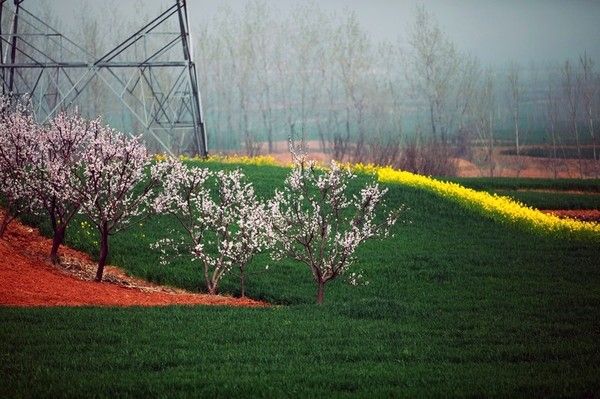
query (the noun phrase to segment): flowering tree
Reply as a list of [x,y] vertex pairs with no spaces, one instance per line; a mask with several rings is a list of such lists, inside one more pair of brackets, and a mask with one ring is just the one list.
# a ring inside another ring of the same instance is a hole
[[27,173],[39,153],[39,146],[38,135],[39,129],[25,105],[19,102],[13,104],[6,98],[0,96],[0,193],[6,204],[6,208],[0,226],[0,237],[2,237],[9,223],[23,211],[30,208],[31,191],[29,185],[25,184],[27,180]]
[[80,209],[81,198],[76,188],[81,164],[81,158],[91,140],[92,132],[99,129],[99,120],[88,121],[75,114],[68,114],[62,111],[45,127],[40,127],[38,136],[39,150],[32,164],[28,174],[27,183],[30,189],[35,207],[45,210],[49,217],[53,231],[53,240],[50,257],[53,263],[58,263],[58,250],[64,239],[67,226]]
[[170,172],[165,180],[163,189],[154,202],[154,210],[159,213],[167,213],[176,217],[185,231],[185,235],[176,239],[168,237],[155,244],[166,255],[167,249],[173,249],[178,253],[189,251],[194,259],[202,262],[206,289],[211,294],[217,294],[220,278],[234,267],[239,268],[240,273],[241,295],[245,296],[244,273],[246,267],[256,253],[269,246],[271,234],[267,220],[266,206],[258,200],[251,184],[244,182],[244,175],[238,170],[229,172],[221,171],[215,173],[203,168],[189,168],[178,161],[170,161]]
[[77,189],[81,202],[81,212],[88,216],[100,233],[100,251],[96,276],[96,281],[102,281],[104,268],[109,251],[109,236],[127,227],[135,220],[140,220],[147,215],[148,206],[154,195],[154,189],[158,186],[160,175],[148,176],[146,172],[150,167],[151,159],[139,137],[130,138],[108,127],[95,124],[90,142],[81,157],[81,168],[77,176]]
[[270,202],[274,236],[277,242],[275,257],[288,256],[307,265],[310,269],[317,287],[316,300],[320,305],[323,301],[325,284],[346,272],[355,259],[353,255],[358,246],[367,239],[388,234],[391,226],[396,223],[397,213],[389,213],[383,222],[377,222],[376,212],[387,189],[382,189],[376,184],[371,184],[361,189],[358,196],[350,196],[348,192],[348,182],[353,176],[350,171],[341,169],[334,161],[328,171],[319,171],[312,162],[306,161],[303,156],[295,155],[295,164],[285,183],[283,190],[277,190],[274,197]]

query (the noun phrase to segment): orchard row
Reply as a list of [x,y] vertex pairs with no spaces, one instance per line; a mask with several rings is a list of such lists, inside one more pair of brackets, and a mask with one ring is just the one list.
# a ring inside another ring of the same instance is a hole
[[130,137],[102,124],[101,119],[87,120],[75,113],[62,112],[45,125],[38,125],[25,105],[0,98],[0,194],[6,205],[0,232],[0,238],[10,221],[22,213],[33,213],[48,216],[53,233],[53,243],[50,255],[51,262],[60,262],[58,251],[64,240],[68,225],[76,215],[82,214],[95,226],[99,236],[99,253],[96,280],[101,282],[109,250],[109,236],[155,214],[168,214],[179,221],[181,228],[156,242],[152,247],[161,253],[163,261],[176,255],[190,256],[201,264],[207,292],[216,295],[222,277],[234,267],[240,270],[241,293],[245,296],[244,271],[256,253],[269,251],[274,259],[289,257],[308,266],[317,288],[317,302],[322,303],[326,283],[347,272],[353,261],[356,248],[366,240],[387,235],[397,219],[398,210],[381,215],[386,191],[373,182],[352,193],[347,185],[354,176],[351,171],[333,163],[328,169],[319,168],[291,146],[295,162],[281,189],[277,189],[269,199],[258,198],[252,185],[239,170],[214,172],[201,167],[191,167],[176,158],[156,160],[149,154],[139,137]]

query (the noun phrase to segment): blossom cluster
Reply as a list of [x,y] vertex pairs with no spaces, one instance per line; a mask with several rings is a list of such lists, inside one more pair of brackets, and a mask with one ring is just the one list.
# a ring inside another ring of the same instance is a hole
[[80,164],[81,172],[78,176],[77,187],[80,196],[82,212],[86,214],[100,229],[106,223],[108,229],[114,232],[129,225],[133,219],[139,217],[146,212],[148,204],[154,194],[148,185],[139,190],[135,190],[146,178],[145,172],[151,163],[151,159],[139,136],[131,138],[106,126],[99,126],[94,132],[81,156]]
[[[317,302],[322,302],[324,285],[329,281],[345,273],[355,260],[355,252],[359,245],[371,238],[388,235],[390,227],[397,222],[398,212],[391,212],[383,217],[376,212],[381,208],[383,198],[387,191],[374,182],[360,189],[358,195],[350,195],[349,182],[355,177],[350,170],[332,162],[330,168],[323,170],[315,167],[314,163],[299,158],[285,182],[283,190],[277,190],[273,198],[269,203],[276,242],[275,255],[279,257],[290,257],[307,265],[310,269],[318,288]],[[357,284],[357,274],[350,279]]]
[[6,97],[0,97],[0,182],[0,193],[6,202],[8,208],[0,227],[0,237],[10,220],[24,210],[31,210],[32,206],[31,200],[32,196],[31,185],[22,184],[27,180],[27,174],[32,164],[37,159],[39,152],[39,142],[37,138],[39,128],[25,106],[21,103],[11,103]]
[[238,170],[228,172],[224,171],[212,172],[205,168],[188,167],[179,160],[173,159],[157,163],[153,168],[153,174],[168,170],[168,175],[164,180],[162,189],[153,202],[155,212],[175,215],[186,233],[177,239],[171,238],[161,241],[157,247],[161,250],[163,256],[169,254],[165,250],[166,245],[178,253],[187,241],[187,247],[194,260],[200,261],[203,266],[205,281],[209,293],[216,293],[222,276],[234,267],[238,268],[242,277],[245,268],[255,254],[267,248],[272,239],[272,234],[265,204],[258,199],[251,184],[247,183],[243,174]]
[[[89,121],[76,113],[61,112],[44,125],[39,125],[34,120],[26,105],[19,102],[13,103],[2,97],[0,101],[0,161],[1,193],[8,203],[8,214],[15,216],[22,210],[47,213],[53,232],[53,240],[50,257],[53,262],[58,261],[58,248],[63,242],[67,227],[76,214],[85,214],[96,227],[100,235],[100,251],[97,279],[101,280],[104,263],[108,254],[108,236],[125,227],[134,219],[145,215],[148,202],[153,198],[156,181],[147,178],[146,172],[152,161],[139,137],[133,139],[102,124],[99,119]],[[5,217],[0,229],[1,234],[10,218]]]
[[[370,238],[387,235],[397,219],[397,213],[390,213],[384,217],[378,214],[386,191],[375,182],[357,190],[353,195],[348,183],[355,177],[349,170],[334,163],[327,169],[317,167],[314,162],[298,158],[284,183],[284,187],[267,200],[259,200],[251,184],[245,182],[244,176],[239,170],[213,172],[198,165],[193,166],[174,158],[162,158],[152,167],[152,173],[164,174],[161,190],[153,202],[154,212],[172,214],[180,223],[183,231],[179,236],[174,232],[152,246],[160,252],[162,261],[181,253],[182,249],[202,264],[206,287],[209,293],[216,293],[222,277],[233,268],[239,268],[241,280],[241,291],[244,296],[244,270],[256,253],[270,249],[274,259],[290,257],[309,266],[319,290],[318,302],[322,302],[324,284],[345,273],[355,260],[354,254],[359,245]],[[363,285],[361,273],[350,274],[348,281],[354,285]]]

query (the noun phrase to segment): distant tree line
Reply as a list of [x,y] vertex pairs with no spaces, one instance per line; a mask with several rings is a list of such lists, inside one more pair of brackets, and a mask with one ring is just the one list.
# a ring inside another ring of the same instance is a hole
[[[575,158],[577,173],[582,176],[599,176],[598,120],[600,116],[600,76],[592,58],[585,53],[560,65],[524,64],[523,60],[508,60],[505,68],[483,66],[478,59],[457,47],[442,30],[434,16],[421,6],[413,10],[413,19],[403,42],[373,42],[354,13],[347,10],[334,14],[325,12],[315,3],[300,2],[290,13],[281,13],[271,1],[248,1],[240,12],[223,6],[214,17],[205,21],[192,21],[194,51],[208,134],[209,152],[273,153],[286,146],[290,137],[310,143],[335,160],[386,164],[430,175],[451,175],[456,173],[456,158],[468,160],[484,175],[497,176],[507,160],[517,176],[524,167],[524,156],[546,156],[548,167],[558,177],[565,168],[567,158]],[[132,19],[121,18],[108,1],[105,13],[91,13],[82,8],[80,18],[67,29],[94,57],[98,57],[151,17],[140,2]],[[89,117],[101,114],[107,122],[123,131],[140,132],[140,123],[131,118],[100,79],[93,79],[78,103],[81,113]],[[185,142],[173,136],[170,141],[175,153],[186,152]],[[56,27],[60,21],[50,8],[42,13],[45,20]],[[150,39],[135,45],[142,58],[152,43]],[[149,137],[146,143],[151,150],[160,151]],[[2,22],[5,32],[10,22],[4,15]],[[111,26],[110,33],[103,32],[103,26]]]
[[320,149],[335,159],[388,164],[427,174],[454,174],[454,157],[465,157],[477,165],[484,174],[495,175],[497,147],[513,146],[514,166],[519,174],[523,146],[534,144],[549,149],[556,175],[560,169],[561,153],[577,154],[581,176],[599,173],[586,169],[583,158],[591,149],[593,161],[598,159],[596,131],[600,112],[599,75],[591,58],[586,53],[559,66],[524,66],[512,60],[505,69],[484,68],[477,58],[462,51],[444,34],[434,16],[422,7],[416,8],[405,44],[374,43],[351,11],[331,16],[314,4],[301,4],[287,16],[282,16],[266,2],[248,2],[240,13],[224,8],[214,19],[198,26],[195,55],[198,63],[212,150],[236,150],[251,155],[261,152],[273,152],[276,144],[290,137],[318,141]]

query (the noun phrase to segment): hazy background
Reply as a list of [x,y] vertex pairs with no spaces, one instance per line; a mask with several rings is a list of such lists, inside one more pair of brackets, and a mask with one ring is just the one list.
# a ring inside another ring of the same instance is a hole
[[[577,56],[585,50],[596,61],[600,60],[600,1],[594,0],[448,0],[426,1],[400,0],[323,0],[313,4],[331,13],[341,13],[346,9],[354,11],[365,29],[374,40],[401,41],[406,38],[406,29],[411,21],[411,14],[417,4],[421,4],[437,18],[441,27],[458,47],[477,56],[484,63],[503,67],[510,60],[520,60],[525,64],[533,61],[537,63],[558,62]],[[40,11],[44,8],[53,8],[65,30],[74,25],[81,12],[113,14],[132,20],[138,17],[151,17],[172,3],[164,0],[127,1],[69,0],[25,0],[23,6],[32,11]],[[234,10],[242,10],[248,0],[188,0],[188,8],[193,28],[196,21],[206,22],[211,20],[222,7],[230,7]],[[298,3],[311,3],[300,0],[270,0],[270,6],[280,9],[283,14],[289,14]],[[146,15],[135,14],[136,7],[144,10]],[[194,40],[200,40],[196,32]],[[99,29],[110,29],[109,25]],[[143,18],[138,19],[141,26]]]
[[[360,162],[377,162],[432,175],[551,175],[555,177],[600,177],[600,1],[584,0],[462,0],[444,1],[380,0],[358,1],[238,0],[212,1],[188,0],[193,49],[207,130],[209,151],[286,155],[287,138],[304,139],[316,158]],[[174,3],[162,0],[100,1],[92,0],[25,0],[22,7],[37,15],[86,48],[91,63]],[[95,75],[87,91],[78,97],[79,110],[89,117],[100,115],[115,128],[134,133],[148,128],[131,114],[105,85],[110,78],[130,82],[135,69]],[[172,132],[146,142],[153,151],[164,151],[166,142],[173,153],[190,152],[189,135]],[[121,56],[120,61],[137,61],[151,55],[166,35],[149,35]],[[166,92],[176,77],[157,70],[158,96]],[[147,105],[139,106],[137,97],[150,87],[136,86],[129,105],[139,113],[148,111]],[[162,60],[181,60],[181,48],[173,48]],[[178,32],[177,20],[158,29]],[[10,22],[5,13],[2,22],[5,35]],[[52,51],[42,36],[38,46]],[[51,91],[53,82],[43,81]],[[39,103],[52,102],[46,96]]]

